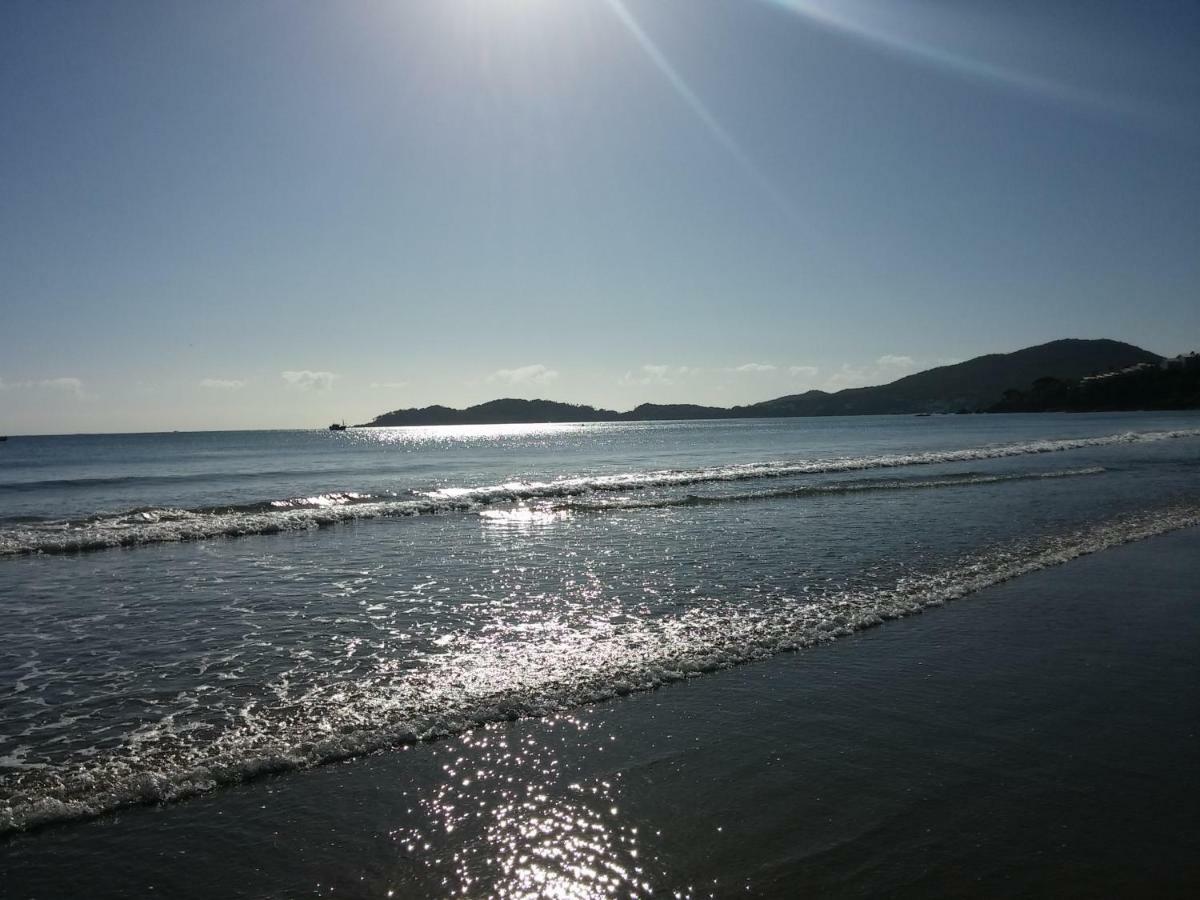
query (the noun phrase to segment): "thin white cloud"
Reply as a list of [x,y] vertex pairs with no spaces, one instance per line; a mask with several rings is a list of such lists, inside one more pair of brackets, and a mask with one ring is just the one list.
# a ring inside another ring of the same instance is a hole
[[0,391],[17,390],[47,390],[73,394],[77,396],[83,396],[83,383],[81,379],[74,377],[58,377],[48,379],[8,382],[0,377]]
[[293,387],[303,390],[327,391],[331,389],[334,381],[338,376],[334,373],[326,371],[296,370],[289,370],[280,373],[283,380]]
[[368,386],[372,389],[401,390],[407,387],[409,383],[404,381],[395,381],[391,382],[373,382]]
[[199,382],[199,386],[206,389],[228,391],[235,391],[240,390],[245,387],[246,383],[244,380],[233,379],[205,378]]
[[874,365],[866,364],[860,365],[844,364],[827,379],[823,386],[826,390],[835,391],[847,388],[871,386],[889,383],[896,380],[917,369],[921,364],[911,356],[891,354],[886,354],[876,359]]
[[851,366],[844,364],[841,368],[827,379],[824,386],[826,390],[835,391],[853,387],[861,387],[877,382],[872,371],[862,367]]
[[685,366],[673,366],[658,364],[646,364],[634,371],[628,371],[620,378],[618,383],[623,386],[671,385],[676,383],[678,379],[692,377],[700,374],[703,370],[697,367]]
[[773,372],[777,370],[776,365],[753,362],[750,362],[733,368],[731,371],[742,373],[759,374]]
[[500,369],[487,376],[487,382],[495,382],[499,381],[514,385],[525,384],[537,384],[544,385],[555,381],[559,376],[559,372],[541,364],[532,364],[526,366],[510,369]]
[[819,373],[819,368],[815,366],[801,365],[788,366],[788,374],[793,377],[813,377]]

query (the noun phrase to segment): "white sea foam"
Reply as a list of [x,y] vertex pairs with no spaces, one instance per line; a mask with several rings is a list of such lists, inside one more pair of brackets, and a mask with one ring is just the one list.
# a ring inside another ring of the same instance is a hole
[[692,470],[668,470],[566,478],[543,482],[515,481],[491,486],[443,488],[424,494],[431,499],[483,502],[498,502],[575,496],[596,492],[621,491],[821,474],[828,474],[988,460],[1124,444],[1146,443],[1172,439],[1200,437],[1200,428],[1153,432],[1129,432],[1089,438],[1032,441],[981,447],[902,454],[736,464]]
[[620,619],[551,624],[519,637],[486,631],[460,635],[418,669],[317,685],[300,696],[281,697],[279,706],[246,707],[237,723],[207,740],[174,729],[170,719],[141,728],[123,750],[75,760],[69,765],[17,772],[0,781],[0,833],[95,816],[131,804],[176,800],[264,774],[304,768],[467,729],[486,722],[546,714],[818,644],[953,600],[1004,581],[1108,548],[1200,524],[1200,505],[1192,504],[1119,517],[1076,531],[969,555],[936,572],[908,576],[871,588],[846,589],[819,596],[780,596],[762,604],[727,603],[717,596],[663,620]]
[[325,495],[325,503],[314,503],[307,499],[269,502],[266,508],[216,510],[152,509],[84,521],[20,526],[0,530],[0,556],[36,553],[67,553],[161,543],[203,540],[208,538],[272,534],[309,530],[358,519],[420,515],[471,509],[475,504],[464,501],[424,499],[336,502]]

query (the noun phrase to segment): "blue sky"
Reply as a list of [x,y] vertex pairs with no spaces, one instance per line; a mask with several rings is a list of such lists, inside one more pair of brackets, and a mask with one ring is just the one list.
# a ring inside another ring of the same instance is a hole
[[935,2],[931,0],[409,0],[402,2],[90,3],[8,0],[0,15],[0,433],[310,426],[426,403],[461,405],[501,396],[532,396],[626,408],[642,401],[728,403],[890,380],[918,368],[1066,336],[1121,338],[1164,354],[1200,346],[1200,6],[1192,2]]

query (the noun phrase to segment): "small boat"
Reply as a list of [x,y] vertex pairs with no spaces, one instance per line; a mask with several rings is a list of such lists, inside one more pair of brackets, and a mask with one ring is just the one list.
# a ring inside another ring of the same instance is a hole
[[343,423],[336,423],[330,424],[328,430],[331,431],[344,431],[348,429],[348,428],[343,419]]
[[5,442],[9,438],[5,435],[0,435],[0,442]]

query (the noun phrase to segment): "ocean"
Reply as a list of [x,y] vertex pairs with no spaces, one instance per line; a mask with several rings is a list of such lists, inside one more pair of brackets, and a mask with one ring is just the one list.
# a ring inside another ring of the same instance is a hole
[[[261,791],[292,796],[290,818],[245,826],[246,853],[273,834],[315,854],[327,836],[319,813],[339,804],[314,786],[382,764],[409,785],[383,816],[360,781],[352,807],[389,839],[349,865],[366,874],[356,888],[336,863],[327,882],[307,867],[299,884],[269,866],[196,896],[294,896],[301,892],[383,896],[393,883],[418,894],[529,895],[556,884],[563,896],[629,896],[660,890],[704,894],[667,860],[652,864],[637,849],[653,842],[635,819],[621,819],[617,777],[572,783],[545,740],[605,741],[620,735],[587,728],[596,711],[672,695],[664,686],[719,685],[782,654],[811,659],[893,622],[1081,557],[1200,524],[1200,414],[1121,413],[808,419],[14,437],[0,448],[0,867],[29,896],[69,896],[70,874],[15,875],[17,861],[75,852],[111,857],[127,831],[134,857],[154,846],[138,822],[151,813],[199,823]],[[547,791],[577,798],[550,816],[538,811]],[[120,897],[130,882],[92,882],[88,894]],[[896,638],[856,645],[895,658]],[[919,641],[923,618],[914,618],[901,633]],[[221,825],[234,833],[253,816],[231,816]],[[458,758],[489,760],[460,772]],[[202,853],[184,841],[171,852]],[[953,630],[952,607],[938,627]]]

